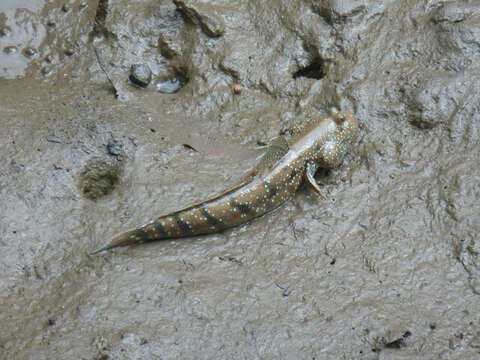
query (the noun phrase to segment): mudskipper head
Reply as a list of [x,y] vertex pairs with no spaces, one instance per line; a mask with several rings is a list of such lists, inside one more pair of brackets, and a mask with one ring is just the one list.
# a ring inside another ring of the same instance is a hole
[[341,164],[345,155],[350,151],[353,143],[357,137],[358,129],[358,125],[356,117],[352,113],[342,112],[335,108],[332,108],[327,118],[328,124],[328,133],[318,151],[317,162],[320,167],[330,168],[335,167]]
[[338,140],[347,145],[352,144],[356,138],[358,133],[358,123],[356,118],[353,114],[346,112],[342,112],[333,106],[330,110],[330,116],[333,120],[336,125],[337,130],[339,138]]

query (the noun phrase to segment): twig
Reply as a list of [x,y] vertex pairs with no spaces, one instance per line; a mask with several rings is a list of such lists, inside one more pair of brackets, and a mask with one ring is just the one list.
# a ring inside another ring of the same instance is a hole
[[114,84],[114,83],[106,70],[105,64],[100,56],[98,49],[95,47],[94,46],[94,51],[96,56],[97,62],[100,68],[104,73],[109,81],[114,90],[115,98],[118,99],[119,95],[119,94],[118,90]]

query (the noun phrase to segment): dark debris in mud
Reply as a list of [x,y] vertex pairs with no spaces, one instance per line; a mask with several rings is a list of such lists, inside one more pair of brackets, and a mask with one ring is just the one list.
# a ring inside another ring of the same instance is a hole
[[122,168],[121,162],[117,161],[108,161],[95,158],[88,161],[83,168],[78,177],[79,188],[82,195],[87,199],[94,200],[107,195],[112,192],[119,180]]

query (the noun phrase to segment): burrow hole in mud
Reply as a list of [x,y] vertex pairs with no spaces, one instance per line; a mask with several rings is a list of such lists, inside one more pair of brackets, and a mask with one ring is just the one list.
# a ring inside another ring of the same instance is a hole
[[179,68],[175,68],[175,75],[177,79],[178,79],[185,84],[187,84],[189,80],[189,72],[187,68],[185,67],[177,67]]
[[324,63],[323,59],[319,57],[315,57],[310,63],[310,64],[305,67],[300,69],[293,74],[293,78],[295,79],[300,77],[304,77],[318,80],[323,78],[325,76],[324,67]]

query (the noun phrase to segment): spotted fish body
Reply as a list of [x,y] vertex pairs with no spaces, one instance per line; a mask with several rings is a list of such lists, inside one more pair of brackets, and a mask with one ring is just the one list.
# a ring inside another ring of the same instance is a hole
[[312,177],[318,167],[331,168],[339,165],[354,141],[358,130],[357,121],[353,114],[339,112],[334,109],[328,116],[312,121],[308,121],[293,129],[295,135],[288,145],[283,137],[284,149],[271,152],[274,161],[268,162],[268,151],[261,163],[242,184],[216,197],[160,217],[143,227],[118,235],[108,245],[97,251],[98,252],[120,246],[136,244],[163,239],[178,238],[213,233],[237,226],[262,215],[280,206],[294,195],[305,177],[319,190]]

